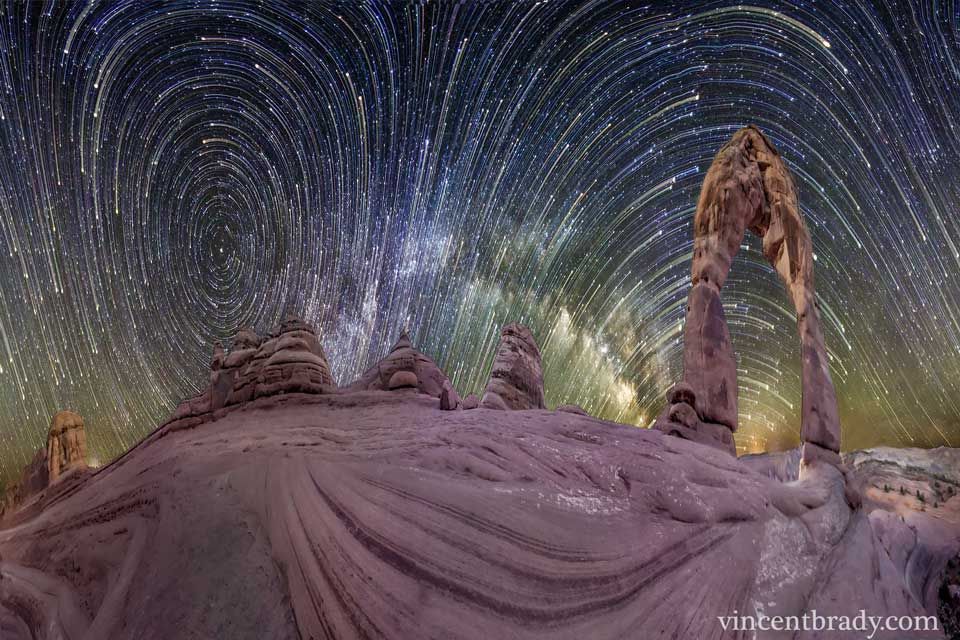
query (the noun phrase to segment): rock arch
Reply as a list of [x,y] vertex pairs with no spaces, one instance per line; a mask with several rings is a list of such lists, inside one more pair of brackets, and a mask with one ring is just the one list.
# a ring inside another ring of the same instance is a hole
[[[690,439],[719,441],[722,448],[732,448],[732,439],[728,435],[738,427],[736,363],[720,296],[733,259],[748,229],[762,238],[764,256],[773,265],[787,289],[796,311],[801,346],[803,394],[801,416],[801,438],[804,444],[804,460],[810,461],[818,456],[838,461],[840,430],[836,399],[819,317],[814,286],[812,243],[799,209],[794,183],[778,152],[758,128],[750,125],[736,132],[716,155],[703,183],[694,219],[694,250],[692,262],[692,288],[689,295],[684,336],[684,383],[670,392],[668,406],[657,427]],[[687,411],[680,405],[692,403],[695,411]]]

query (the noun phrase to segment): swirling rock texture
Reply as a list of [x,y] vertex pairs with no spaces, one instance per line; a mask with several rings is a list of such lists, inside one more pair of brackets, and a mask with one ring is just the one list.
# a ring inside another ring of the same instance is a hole
[[[0,629],[6,638],[608,638],[727,638],[715,616],[739,612],[849,614],[918,615],[936,608],[928,586],[949,546],[957,547],[959,498],[945,490],[937,509],[872,500],[877,487],[865,485],[866,507],[853,511],[845,498],[843,475],[831,464],[813,463],[802,480],[782,484],[710,446],[563,411],[441,411],[438,398],[417,392],[359,391],[261,397],[192,428],[164,426],[143,443],[29,517],[7,519],[0,531]],[[869,484],[877,476],[869,461],[885,466],[881,454],[867,451],[851,463]],[[930,482],[937,472],[929,460],[897,468]]]
[[791,176],[775,148],[757,127],[749,126],[739,130],[717,154],[703,182],[694,221],[693,286],[689,295],[684,333],[684,383],[668,399],[667,407],[657,423],[657,429],[732,451],[733,441],[729,433],[737,430],[737,368],[720,294],[747,228],[763,238],[763,253],[785,283],[796,311],[801,344],[803,393],[801,417],[801,438],[804,443],[804,460],[825,459],[839,464],[840,427],[835,394],[829,371],[829,363],[820,323],[814,287],[812,243],[801,214]]
[[497,353],[492,367],[489,381],[479,404],[484,408],[517,410],[522,409],[545,409],[541,355],[537,344],[529,328],[520,324],[514,323],[503,327]]

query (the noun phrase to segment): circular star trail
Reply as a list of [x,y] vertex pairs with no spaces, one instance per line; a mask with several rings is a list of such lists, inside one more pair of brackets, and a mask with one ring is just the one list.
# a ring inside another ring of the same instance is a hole
[[[955,3],[635,4],[616,2],[305,4],[176,1],[161,3],[12,3],[0,9],[0,463],[10,479],[41,443],[51,414],[68,406],[84,415],[94,456],[106,461],[133,444],[204,383],[212,345],[247,324],[263,332],[290,311],[318,326],[337,380],[344,384],[381,356],[404,326],[464,392],[481,391],[503,323],[521,321],[531,326],[543,349],[548,404],[578,403],[597,416],[648,425],[662,407],[664,391],[681,376],[681,338],[697,192],[713,155],[738,127],[754,122],[776,143],[794,174],[815,246],[817,284],[847,447],[960,445],[960,135],[960,6]],[[798,341],[790,304],[753,238],[747,238],[723,296],[739,361],[742,452],[797,443],[800,400]]]

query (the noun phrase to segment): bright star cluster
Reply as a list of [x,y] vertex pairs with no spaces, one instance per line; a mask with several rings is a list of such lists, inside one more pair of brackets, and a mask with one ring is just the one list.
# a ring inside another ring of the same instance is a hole
[[[952,2],[537,2],[173,2],[9,3],[0,9],[0,474],[11,479],[42,443],[51,414],[68,406],[84,415],[93,455],[106,461],[134,444],[205,383],[212,345],[247,324],[263,332],[291,311],[319,327],[337,380],[346,384],[383,354],[404,326],[465,393],[482,391],[502,324],[518,320],[531,326],[543,350],[548,404],[575,403],[602,417],[647,426],[663,406],[663,393],[682,375],[682,330],[697,192],[713,155],[738,127],[754,122],[776,143],[792,170],[815,245],[817,286],[843,424],[844,447],[960,445],[960,5]],[[792,307],[752,237],[737,258],[723,297],[740,366],[741,452],[796,444],[800,403],[799,352]]]

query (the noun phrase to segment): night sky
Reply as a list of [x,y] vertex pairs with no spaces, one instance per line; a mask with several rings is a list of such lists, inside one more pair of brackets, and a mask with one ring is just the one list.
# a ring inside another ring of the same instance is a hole
[[[771,138],[792,169],[814,243],[817,285],[843,426],[844,447],[960,445],[960,3],[776,4],[594,2],[375,4],[185,2],[76,5],[32,2],[0,8],[0,476],[12,478],[42,443],[52,413],[68,406],[84,415],[92,455],[103,463],[138,441],[206,382],[212,342],[247,324],[262,332],[292,311],[318,326],[337,381],[346,383],[383,355],[402,328],[445,369],[462,393],[482,390],[503,323],[529,323],[543,350],[548,404],[578,403],[595,415],[646,426],[661,410],[665,390],[682,375],[681,337],[697,192],[713,155],[737,128],[754,122]],[[751,236],[736,261],[723,297],[740,364],[741,452],[791,446],[799,440],[799,352],[792,306]]]

